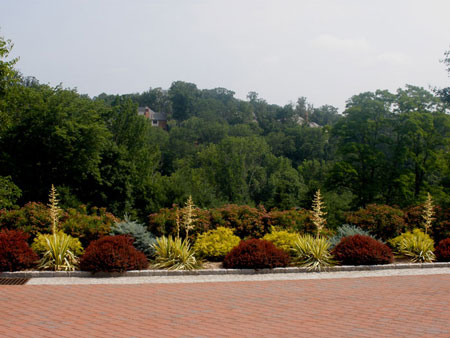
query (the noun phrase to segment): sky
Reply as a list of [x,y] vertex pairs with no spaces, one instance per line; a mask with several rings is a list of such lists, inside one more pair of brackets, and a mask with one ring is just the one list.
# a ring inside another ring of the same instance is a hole
[[393,91],[408,84],[429,88],[450,86],[450,80],[443,64],[439,62],[450,47],[450,0],[379,0],[375,1],[341,0],[106,0],[0,0],[0,35],[14,42],[13,56],[21,57],[16,67],[25,75],[36,77],[40,82],[77,89],[79,93],[95,96],[101,93],[120,94],[139,92],[158,87],[168,89],[173,81],[194,82],[200,89],[222,87],[233,90],[238,98],[245,99],[248,92],[253,91],[270,103],[285,105],[303,96],[316,107],[327,104],[338,107],[341,112],[350,97],[362,92],[383,89]]

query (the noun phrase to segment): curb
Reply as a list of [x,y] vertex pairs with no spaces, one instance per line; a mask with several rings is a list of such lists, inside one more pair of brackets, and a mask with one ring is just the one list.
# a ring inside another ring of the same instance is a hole
[[[312,271],[307,268],[301,267],[289,267],[285,268],[263,269],[222,269],[184,270],[133,270],[120,273],[109,273],[105,272],[93,273],[86,271],[32,271],[0,272],[0,278],[39,278],[62,277],[80,277],[87,278],[91,277],[95,278],[102,277],[106,278],[115,277],[136,277],[159,276],[168,276],[219,275],[246,275],[269,274],[304,273],[313,272],[317,273],[319,271]],[[405,263],[397,264],[375,265],[347,266],[337,266],[325,268],[320,272],[366,271],[389,270],[412,269],[439,268],[450,268],[450,262],[438,262],[434,263]]]

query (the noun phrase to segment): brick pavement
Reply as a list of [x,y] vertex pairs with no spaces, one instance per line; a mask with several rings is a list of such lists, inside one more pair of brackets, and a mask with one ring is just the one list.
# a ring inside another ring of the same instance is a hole
[[450,337],[450,274],[437,275],[376,277],[342,279],[242,282],[191,283],[181,284],[97,285],[44,285],[0,286],[0,337],[46,337],[55,335],[65,337],[260,337],[332,337],[343,336],[386,337],[410,337],[414,336],[431,337]]

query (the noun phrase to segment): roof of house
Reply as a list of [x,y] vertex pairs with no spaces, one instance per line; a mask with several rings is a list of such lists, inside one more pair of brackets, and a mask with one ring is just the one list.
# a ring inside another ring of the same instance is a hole
[[146,109],[149,109],[150,119],[155,120],[161,121],[163,120],[167,120],[167,113],[161,112],[155,112],[151,109],[148,107],[138,107],[138,115],[145,115]]

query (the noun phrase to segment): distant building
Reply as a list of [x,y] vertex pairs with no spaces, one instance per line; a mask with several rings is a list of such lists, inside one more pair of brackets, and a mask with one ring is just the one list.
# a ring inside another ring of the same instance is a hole
[[154,127],[159,127],[166,130],[167,128],[167,114],[162,112],[155,112],[148,107],[139,107],[138,110],[138,115],[141,115],[149,119]]

